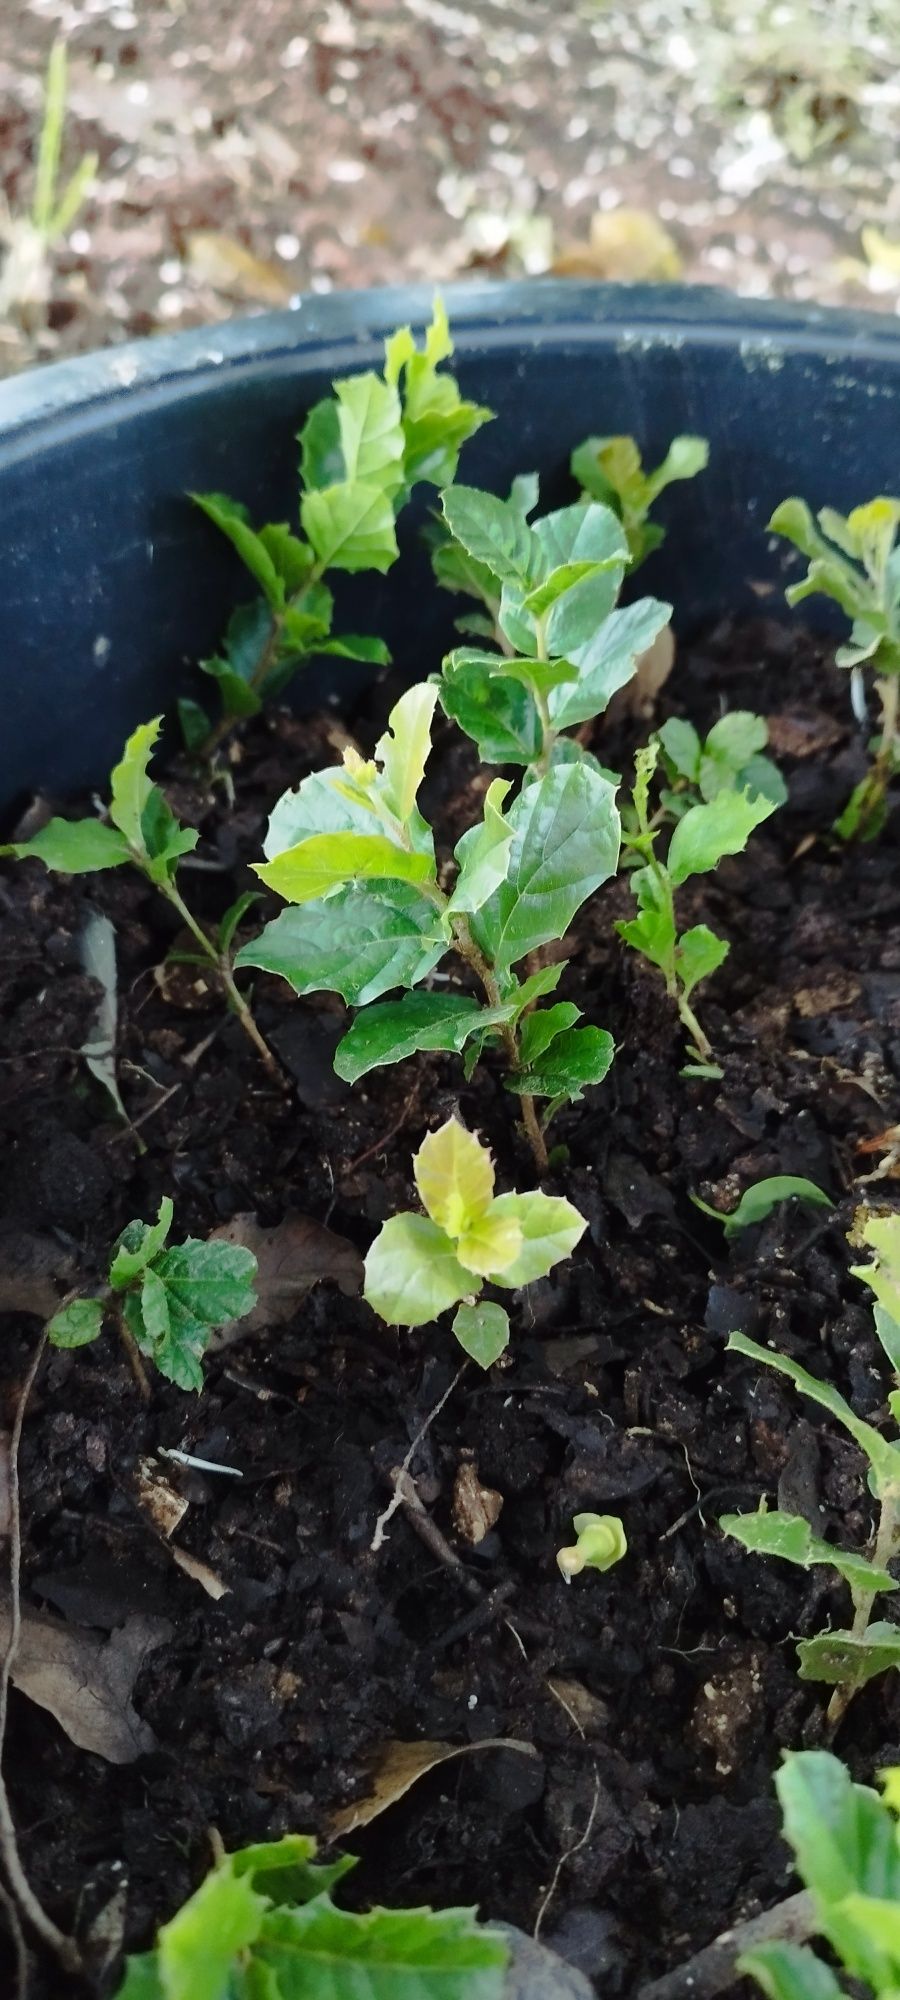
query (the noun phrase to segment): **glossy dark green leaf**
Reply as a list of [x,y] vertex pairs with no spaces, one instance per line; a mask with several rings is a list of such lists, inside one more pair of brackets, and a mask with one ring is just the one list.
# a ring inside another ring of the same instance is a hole
[[225,494],[216,492],[195,493],[189,495],[232,544],[247,568],[259,584],[272,610],[279,610],[285,602],[285,586],[270,552],[250,524],[248,509]]
[[379,488],[361,483],[343,484],[307,491],[301,502],[301,519],[304,531],[322,567],[354,572],[369,569],[386,573],[398,555],[393,508],[390,497]]
[[506,880],[471,920],[474,935],[491,962],[500,969],[512,965],[542,944],[562,937],[585,898],[615,873],[619,851],[620,825],[613,788],[584,764],[561,766],[521,792],[506,817],[514,835]]
[[569,1028],[555,1037],[544,1053],[534,1059],[527,1070],[506,1077],[507,1087],[515,1092],[526,1091],[532,1095],[578,1103],[586,1087],[601,1083],[607,1075],[615,1054],[615,1042],[608,1032],[593,1026]]
[[650,646],[671,617],[671,606],[654,599],[645,597],[624,608],[611,611],[584,644],[571,650],[567,656],[577,669],[578,679],[574,686],[562,686],[550,696],[550,713],[555,729],[567,729],[605,712],[612,696],[632,679],[640,656]]
[[338,892],[326,902],[287,909],[265,927],[260,937],[243,946],[236,956],[236,967],[255,967],[284,977],[300,995],[324,990],[337,992],[350,1005],[364,1006],[393,989],[416,986],[433,970],[448,949],[448,940],[437,912],[412,888],[399,882],[374,888],[362,884]]
[[301,477],[304,488],[317,489],[339,484],[346,476],[341,442],[337,403],[332,396],[322,400],[312,408],[299,435],[301,451]]
[[325,656],[333,656],[382,666],[391,664],[391,655],[385,642],[375,635],[360,635],[343,633],[325,640],[315,646],[316,653]]
[[439,698],[445,713],[477,743],[480,758],[487,763],[512,763],[528,765],[539,755],[542,738],[540,720],[533,698],[526,688],[516,681],[495,675],[482,666],[459,660],[458,655],[473,649],[457,649],[454,665],[445,664],[439,687]]
[[441,501],[444,517],[454,539],[498,580],[528,581],[533,558],[533,535],[520,510],[514,503],[463,485],[456,485],[442,492]]
[[512,1007],[488,1009],[469,996],[451,993],[411,992],[399,1000],[365,1008],[357,1017],[335,1051],[334,1069],[346,1081],[353,1084],[375,1067],[400,1062],[420,1050],[460,1051],[469,1037],[511,1017]]

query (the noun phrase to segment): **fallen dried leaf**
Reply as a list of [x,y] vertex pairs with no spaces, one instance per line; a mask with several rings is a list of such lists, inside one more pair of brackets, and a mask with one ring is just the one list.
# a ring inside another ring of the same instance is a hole
[[793,997],[794,1006],[801,1018],[808,1019],[831,1013],[851,1005],[859,999],[861,991],[860,984],[851,974],[837,971],[824,975],[816,986],[802,986],[795,990]]
[[638,656],[634,674],[630,682],[613,696],[607,708],[606,715],[610,723],[630,717],[646,719],[652,715],[659,692],[671,674],[675,658],[675,641],[671,626],[664,626],[647,650]]
[[672,236],[656,216],[645,209],[624,207],[611,211],[597,211],[592,218],[588,241],[568,244],[555,257],[551,268],[554,275],[626,281],[667,281],[679,278],[682,270],[682,259]]
[[231,297],[278,306],[287,305],[296,287],[276,265],[258,258],[233,237],[221,232],[193,231],[186,239],[186,266],[193,279]]
[[452,1517],[454,1528],[464,1541],[473,1546],[479,1545],[498,1519],[503,1505],[503,1498],[500,1493],[481,1484],[476,1466],[471,1460],[463,1460],[458,1467],[454,1484],[452,1504]]
[[473,1743],[454,1745],[441,1741],[391,1742],[385,1745],[374,1770],[372,1789],[365,1797],[331,1815],[326,1824],[330,1838],[340,1838],[371,1822],[401,1798],[427,1772],[453,1759],[489,1749],[512,1751],[534,1758],[538,1755],[533,1745],[515,1739],[487,1738]]
[[72,1283],[76,1267],[73,1257],[54,1238],[31,1233],[11,1223],[0,1226],[0,1311],[28,1313],[46,1319],[55,1311],[64,1292]]
[[255,1255],[258,1269],[254,1285],[258,1303],[249,1315],[217,1331],[210,1345],[216,1348],[229,1344],[233,1339],[289,1322],[303,1298],[319,1280],[332,1279],[347,1297],[356,1295],[362,1287],[363,1265],[357,1249],[346,1239],[334,1233],[312,1218],[291,1212],[271,1230],[260,1225],[252,1211],[235,1215],[230,1223],[213,1232],[212,1240],[245,1247]]
[[770,752],[777,758],[788,756],[801,760],[813,758],[832,748],[846,734],[846,730],[828,714],[814,711],[799,713],[784,711],[767,717]]
[[218,1601],[230,1592],[230,1587],[208,1565],[177,1546],[171,1544],[170,1551],[176,1564],[183,1572],[196,1581],[211,1599]]
[[585,1736],[600,1733],[609,1722],[609,1710],[607,1704],[600,1698],[594,1695],[579,1681],[555,1676],[546,1681],[547,1688],[568,1714],[576,1727]]
[[160,1535],[167,1539],[173,1534],[186,1513],[189,1503],[170,1483],[159,1470],[152,1458],[141,1458],[137,1470],[137,1496],[138,1503]]
[[[74,1744],[115,1764],[127,1764],[156,1747],[153,1731],[140,1719],[131,1702],[133,1687],[147,1654],[169,1637],[172,1628],[168,1620],[140,1615],[131,1617],[105,1641],[88,1632],[75,1630],[48,1616],[23,1609],[20,1649],[12,1673],[13,1684],[29,1699],[50,1712]],[[8,1599],[0,1603],[0,1646],[5,1647],[9,1640],[10,1612]]]

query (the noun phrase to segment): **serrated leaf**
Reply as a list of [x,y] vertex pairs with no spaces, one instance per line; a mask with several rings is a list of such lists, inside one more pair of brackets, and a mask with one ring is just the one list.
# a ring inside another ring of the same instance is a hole
[[369,569],[385,573],[398,556],[393,508],[389,496],[379,488],[359,482],[355,484],[343,484],[307,491],[301,500],[301,523],[321,566],[352,572]]
[[481,1278],[497,1279],[498,1274],[507,1270],[521,1251],[523,1239],[521,1228],[517,1220],[508,1214],[498,1215],[495,1209],[490,1209],[454,1238],[459,1262],[469,1271]]
[[552,693],[549,702],[551,718],[556,729],[567,729],[604,713],[613,695],[633,678],[638,660],[669,621],[672,607],[653,598],[643,598],[624,608],[612,610],[583,645],[570,649],[568,657],[579,673],[576,685],[561,687]]
[[471,920],[476,941],[496,968],[505,969],[542,944],[562,937],[584,900],[616,872],[621,827],[613,787],[584,764],[559,766],[520,793],[506,818],[513,835],[506,879]]
[[724,961],[730,950],[730,944],[716,935],[706,925],[699,925],[681,934],[677,941],[675,956],[677,974],[686,998],[701,981],[712,975]]
[[104,1310],[102,1300],[88,1298],[79,1298],[71,1301],[54,1314],[48,1323],[47,1332],[51,1345],[63,1349],[74,1349],[90,1343],[98,1337],[102,1329]]
[[744,1191],[735,1209],[727,1213],[714,1210],[694,1199],[697,1205],[723,1223],[726,1235],[758,1224],[767,1219],[777,1205],[783,1201],[795,1198],[817,1206],[832,1207],[833,1203],[823,1190],[806,1178],[795,1176],[772,1176],[755,1183]]
[[360,1013],[336,1049],[334,1060],[335,1073],[351,1084],[377,1067],[398,1062],[421,1050],[460,1051],[470,1036],[511,1017],[512,1007],[489,1009],[465,994],[409,993],[400,1000],[369,1008]]
[[749,711],[733,710],[721,717],[710,730],[703,748],[704,757],[724,767],[734,775],[757,753],[765,749],[768,739],[768,728],[765,719]]
[[675,773],[693,783],[698,782],[702,746],[699,734],[690,722],[673,716],[658,729],[657,735],[665,759]]
[[520,1056],[523,1068],[531,1068],[544,1053],[554,1039],[568,1029],[572,1028],[581,1017],[582,1010],[573,1003],[561,1001],[548,1008],[531,1013],[522,1023],[519,1040]]
[[736,1962],[736,1970],[741,1974],[755,1979],[769,2000],[847,2000],[844,1991],[831,1968],[808,1947],[788,1942],[771,1942],[742,1953]]
[[413,888],[399,881],[370,890],[360,884],[337,892],[327,902],[288,909],[267,925],[259,938],[243,946],[234,959],[236,967],[253,967],[285,977],[299,995],[334,990],[350,1005],[364,1006],[396,988],[417,986],[437,965],[450,943],[439,913]]
[[292,597],[300,592],[313,567],[314,560],[311,548],[294,534],[287,523],[269,523],[258,530],[258,538],[271,558],[277,572],[284,583],[287,596]]
[[876,1568],[863,1557],[835,1546],[814,1534],[804,1517],[773,1509],[745,1515],[727,1515],[720,1517],[719,1524],[723,1532],[734,1537],[750,1552],[768,1557],[777,1557],[807,1569],[815,1563],[833,1567],[855,1592],[877,1593],[895,1591],[898,1587],[887,1571]]
[[121,1290],[132,1284],[164,1246],[172,1225],[174,1210],[171,1198],[165,1196],[161,1199],[156,1224],[147,1224],[140,1220],[131,1221],[120,1235],[109,1269],[109,1281],[114,1289]]
[[266,1899],[255,1891],[249,1878],[235,1877],[230,1871],[215,1870],[169,1923],[161,1929],[158,1942],[158,1964],[165,2000],[223,2000],[237,1956],[258,1941],[267,1907]]
[[502,1307],[492,1302],[479,1301],[473,1305],[460,1305],[453,1321],[453,1332],[462,1349],[485,1371],[498,1360],[509,1344],[510,1326],[508,1315]]
[[226,1856],[223,1867],[237,1879],[249,1877],[255,1890],[277,1906],[287,1903],[305,1903],[320,1895],[327,1893],[357,1865],[355,1857],[344,1855],[329,1863],[317,1862],[318,1842],[312,1835],[285,1835],[279,1839],[255,1843]]
[[375,757],[382,765],[381,794],[389,808],[403,826],[407,824],[413,809],[431,749],[431,728],[438,695],[437,687],[430,683],[420,683],[408,689],[391,710],[387,731],[376,746]]
[[324,1973],[328,1981],[328,2000],[433,2000],[502,2000],[507,1949],[504,1941],[476,1928],[472,1911],[388,1910],[378,1908],[361,1915],[337,1910],[327,1898],[319,1898],[299,1909],[281,1909],[267,1916],[259,1945],[254,1948],[253,1957],[277,1976],[277,2000],[308,2000]]
[[534,537],[520,510],[514,503],[463,485],[456,485],[442,492],[440,497],[443,514],[453,538],[497,579],[527,582],[534,557]]
[[539,552],[541,574],[545,577],[562,565],[575,562],[618,563],[624,568],[628,558],[628,549],[621,522],[610,507],[597,503],[578,503],[549,513],[535,523],[533,532]]
[[452,1240],[427,1216],[400,1214],[387,1219],[365,1258],[364,1298],[387,1324],[414,1326],[426,1324],[475,1290],[471,1274],[459,1263]]
[[119,831],[93,819],[76,821],[54,818],[29,840],[0,846],[0,857],[10,855],[17,859],[35,858],[43,861],[46,867],[56,872],[73,875],[96,872],[122,865],[131,858],[127,843]]
[[450,1118],[441,1127],[427,1135],[413,1161],[413,1173],[422,1203],[431,1219],[449,1236],[455,1238],[485,1215],[492,1201],[494,1184],[494,1167],[489,1150],[455,1118]]
[[148,765],[159,736],[162,720],[160,716],[143,725],[139,725],[127,740],[121,760],[112,770],[110,782],[111,792],[110,819],[121,832],[132,849],[144,852],[143,816],[154,787],[148,773]]
[[246,1316],[257,1302],[252,1282],[256,1271],[256,1258],[246,1249],[219,1241],[188,1238],[182,1244],[161,1250],[143,1274],[140,1292],[128,1291],[122,1304],[126,1321],[139,1347],[165,1376],[181,1388],[199,1390],[202,1386],[201,1360],[213,1328]]
[[502,1287],[518,1289],[547,1274],[554,1265],[571,1255],[587,1226],[586,1221],[566,1199],[535,1192],[522,1194],[505,1194],[496,1198],[492,1212],[511,1216],[521,1227],[523,1240],[522,1246],[514,1262],[493,1280]]
[[508,1089],[575,1103],[581,1099],[584,1088],[602,1083],[615,1057],[615,1042],[608,1032],[593,1026],[570,1028],[558,1035],[545,1052],[520,1074],[511,1074],[506,1080]]
[[439,697],[445,713],[476,742],[481,760],[487,763],[514,763],[524,765],[532,763],[541,752],[542,730],[534,699],[525,687],[510,678],[496,676],[479,665],[459,661],[459,654],[471,649],[457,649],[457,654],[450,657],[454,664],[445,663],[439,688]]
[[874,1263],[851,1267],[851,1272],[869,1287],[877,1301],[895,1321],[900,1320],[900,1214],[867,1216],[859,1233],[861,1243],[874,1252]]
[[673,833],[667,860],[667,871],[674,888],[696,874],[712,870],[724,856],[742,852],[753,830],[769,817],[775,808],[771,801],[739,792],[722,792],[712,803],[695,806],[678,822]]
[[507,975],[507,982],[504,987],[504,996],[514,1004],[513,1020],[518,1021],[529,1006],[556,989],[563,972],[567,969],[568,961],[562,960],[540,968],[520,983],[512,975]]
[[738,1352],[788,1377],[799,1391],[824,1408],[848,1431],[868,1459],[871,1468],[874,1492],[881,1498],[900,1492],[900,1448],[893,1446],[869,1424],[857,1417],[843,1396],[829,1384],[822,1382],[793,1360],[777,1351],[763,1348],[743,1334],[733,1332],[727,1344],[728,1350]]
[[295,790],[283,794],[272,811],[264,844],[266,859],[272,860],[319,833],[353,832],[371,834],[379,830],[379,819],[364,796],[349,792],[345,784],[346,774],[343,765],[311,773]]
[[174,873],[179,858],[196,847],[199,837],[197,829],[182,827],[173,813],[165,796],[158,786],[152,785],[142,816],[142,842],[144,853],[143,867],[151,880],[158,883],[169,879]]
[[459,872],[448,906],[448,912],[477,912],[506,877],[513,833],[501,810],[511,787],[509,781],[497,779],[489,785],[484,801],[482,823],[469,828],[457,844],[455,854]]
[[[821,1751],[789,1754],[775,1779],[782,1810],[785,1834],[795,1852],[798,1871],[814,1898],[818,1928],[830,1940],[847,1971],[870,1982],[878,1992],[892,1984],[892,1970],[876,1940],[845,1915],[847,1897],[859,1892],[900,1901],[900,1861],[893,1818],[875,1792],[852,1782],[848,1772],[835,1756]],[[848,1662],[854,1670],[841,1678],[859,1684],[869,1677],[880,1642],[867,1646],[873,1634],[897,1635],[895,1628],[880,1624],[850,1647]],[[823,1668],[835,1667],[851,1634],[836,1633],[800,1643],[801,1656],[819,1654]],[[801,1665],[801,1678],[819,1678],[819,1674],[807,1674]],[[820,1677],[831,1681],[831,1670]]]
[[252,865],[261,880],[291,903],[300,904],[327,897],[333,889],[345,887],[348,881],[423,882],[434,878],[434,866],[429,856],[402,848],[384,834],[345,833],[315,834],[268,862]]
[[258,583],[273,610],[281,610],[285,600],[285,588],[269,550],[250,524],[248,510],[227,495],[217,492],[201,493],[193,492],[190,497],[232,544],[243,562]]
[[337,402],[332,396],[321,400],[311,410],[299,435],[301,450],[301,476],[305,489],[319,489],[339,484],[346,476],[342,447]]
[[405,444],[400,402],[396,387],[369,371],[335,383],[339,432],[344,464],[344,478],[351,483],[357,482],[379,490],[393,498],[404,485],[404,454]]
[[386,665],[391,664],[391,654],[385,642],[375,635],[361,635],[344,633],[318,642],[310,649],[322,656],[344,658],[369,664]]

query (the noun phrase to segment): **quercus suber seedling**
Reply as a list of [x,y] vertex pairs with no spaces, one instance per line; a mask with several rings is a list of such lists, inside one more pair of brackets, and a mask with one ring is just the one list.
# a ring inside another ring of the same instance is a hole
[[332,1892],[356,1861],[347,1855],[325,1864],[317,1860],[317,1843],[311,1836],[289,1835],[221,1856],[198,1890],[160,1930],[153,1950],[130,1958],[115,2000],[215,2000],[311,2000],[503,2000],[510,1950],[507,1938],[477,1924],[475,1911],[467,1908],[345,1911],[332,1900]]
[[665,529],[649,520],[649,511],[663,490],[675,482],[691,479],[707,467],[709,456],[708,441],[696,435],[675,436],[662,462],[651,472],[645,471],[637,441],[627,434],[589,438],[571,453],[571,471],[586,495],[611,507],[621,520],[627,539],[630,563],[634,568],[665,540]]
[[900,773],[900,547],[897,542],[900,500],[882,495],[844,515],[828,507],[817,513],[818,527],[807,504],[799,498],[786,499],[775,511],[768,526],[794,544],[811,563],[806,577],[785,592],[791,605],[819,592],[835,601],[852,621],[849,641],[837,650],[836,664],[849,669],[874,668],[881,710],[880,731],[873,742],[874,761],[834,826],[843,838],[868,840],[877,836],[886,818],[888,788],[892,777]]
[[[237,954],[236,966],[253,966],[284,976],[299,995],[330,989],[361,1010],[336,1051],[335,1069],[348,1082],[420,1050],[466,1051],[470,1069],[486,1044],[499,1044],[509,1065],[506,1086],[520,1096],[527,1135],[538,1166],[546,1167],[546,1148],[533,1100],[547,1099],[546,1119],[606,1075],[614,1053],[612,1038],[600,1028],[576,1026],[581,1010],[566,1001],[535,1011],[535,1001],[553,991],[565,967],[558,963],[520,978],[517,968],[537,948],[561,938],[585,899],[616,872],[620,827],[613,785],[588,763],[558,765],[525,786],[508,807],[509,781],[496,779],[486,791],[481,819],[455,845],[456,879],[451,889],[440,882],[433,835],[416,803],[429,753],[437,688],[420,683],[399,699],[371,762],[348,750],[341,765],[312,774],[275,806],[258,875],[291,905]],[[459,956],[482,987],[482,1000],[461,991],[416,991],[451,950]],[[405,997],[372,1004],[401,987]]]
[[633,678],[638,660],[669,621],[672,607],[648,597],[622,608],[616,602],[630,558],[624,527],[610,507],[594,502],[575,504],[528,521],[537,501],[537,481],[527,477],[517,480],[508,500],[462,485],[449,487],[440,497],[448,539],[441,540],[432,554],[438,580],[449,588],[479,596],[489,614],[482,629],[499,650],[475,646],[456,647],[444,658],[439,683],[441,707],[474,740],[484,762],[521,765],[538,775],[570,761],[594,763],[588,751],[567,732],[602,715],[613,695]]
[[[805,1519],[782,1510],[721,1517],[720,1526],[752,1552],[779,1557],[805,1567],[822,1563],[834,1569],[849,1585],[855,1614],[850,1629],[832,1630],[798,1643],[800,1678],[834,1685],[827,1719],[836,1726],[858,1688],[888,1668],[900,1666],[900,1625],[871,1618],[876,1598],[899,1587],[887,1568],[900,1542],[900,1441],[892,1441],[856,1414],[838,1390],[814,1376],[789,1357],[763,1347],[743,1335],[732,1334],[727,1347],[789,1378],[801,1393],[824,1408],[849,1433],[868,1461],[868,1486],[878,1506],[878,1520],[871,1557],[839,1548],[814,1533]],[[877,1334],[898,1385],[900,1381],[900,1212],[888,1216],[862,1215],[849,1240],[874,1251],[874,1261],[850,1268],[875,1294],[874,1320]],[[900,1424],[900,1385],[888,1393],[888,1405],[895,1424]]]
[[111,772],[109,822],[89,818],[73,821],[53,817],[33,838],[0,847],[0,855],[40,859],[49,869],[68,875],[88,874],[132,864],[174,908],[198,947],[197,961],[211,968],[221,983],[228,1004],[271,1075],[281,1082],[281,1071],[235,981],[233,947],[237,927],[255,895],[242,895],[226,912],[213,934],[207,933],[186,904],[175,879],[181,858],[195,848],[200,837],[196,829],[179,825],[161,788],[152,781],[147,770],[160,732],[162,717],[139,726],[128,739],[121,760]]
[[572,1252],[584,1232],[586,1221],[566,1199],[539,1192],[494,1194],[494,1166],[488,1149],[454,1117],[425,1139],[413,1161],[414,1178],[425,1212],[393,1215],[383,1226],[365,1258],[364,1297],[385,1322],[411,1327],[428,1323],[457,1304],[453,1330],[464,1351],[485,1368],[504,1352],[509,1338],[509,1321],[503,1306],[478,1300],[485,1281],[504,1290],[517,1290],[543,1276]]
[[637,918],[615,924],[621,938],[660,969],[702,1066],[710,1063],[712,1048],[690,1004],[694,989],[723,963],[730,946],[704,924],[679,933],[675,908],[675,893],[689,878],[713,870],[724,856],[742,853],[753,830],[776,809],[772,800],[725,789],[709,802],[692,806],[675,825],[664,862],[655,851],[658,833],[650,813],[650,787],[659,756],[659,744],[655,739],[637,754],[632,827],[623,837],[640,864],[630,878],[638,904]]
[[775,762],[764,754],[768,739],[768,727],[765,719],[748,711],[729,711],[715,723],[704,740],[690,722],[673,716],[657,730],[661,761],[669,784],[660,793],[662,811],[678,819],[697,802],[711,802],[723,791],[751,791],[779,806],[787,801],[787,786]]
[[590,1568],[603,1574],[625,1557],[627,1551],[627,1540],[621,1517],[582,1513],[572,1517],[576,1539],[574,1545],[561,1548],[557,1553],[557,1563],[565,1582],[570,1583],[573,1577]]
[[187,744],[208,754],[239,718],[251,715],[283,690],[304,660],[324,655],[385,665],[390,656],[381,638],[333,632],[334,598],[324,579],[329,572],[387,571],[398,557],[395,517],[418,482],[442,486],[454,479],[460,448],[493,414],[461,397],[455,378],[437,370],[454,353],[445,311],[439,300],[420,352],[408,327],[386,340],[384,372],[368,371],[335,381],[333,395],[314,405],[301,431],[300,536],[284,522],[253,529],[246,508],[221,493],[197,493],[191,496],[232,544],[263,594],[233,613],[220,653],[199,663],[218,684],[223,715],[215,727],[196,701],[179,704]]
[[257,1302],[253,1284],[257,1267],[253,1253],[240,1246],[192,1238],[175,1245],[168,1244],[173,1218],[173,1202],[164,1196],[154,1225],[132,1220],[121,1234],[111,1256],[107,1284],[97,1296],[79,1295],[62,1306],[47,1324],[48,1339],[57,1348],[74,1349],[96,1341],[108,1316],[115,1318],[133,1360],[134,1347],[153,1362],[159,1372],[185,1390],[199,1390],[202,1385],[201,1361],[213,1329],[247,1315]]
[[692,1193],[689,1199],[703,1213],[722,1224],[726,1237],[765,1221],[779,1203],[789,1200],[798,1200],[815,1206],[834,1207],[830,1197],[812,1181],[800,1176],[779,1175],[766,1178],[753,1184],[744,1191],[734,1209],[726,1212],[718,1209]]

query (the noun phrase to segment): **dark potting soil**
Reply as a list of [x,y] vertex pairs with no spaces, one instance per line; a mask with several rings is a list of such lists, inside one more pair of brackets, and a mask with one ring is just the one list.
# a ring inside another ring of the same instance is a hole
[[[369,1548],[390,1475],[461,1361],[447,1324],[399,1335],[380,1324],[353,1291],[353,1263],[388,1213],[413,1201],[409,1160],[426,1131],[455,1108],[493,1144],[501,1188],[534,1178],[498,1063],[488,1059],[466,1085],[458,1061],[425,1056],[347,1089],[330,1068],[346,1010],[260,977],[255,1010],[293,1079],[281,1096],[200,972],[160,965],[175,936],[165,906],[125,871],[63,883],[36,862],[6,870],[0,892],[0,977],[7,1038],[0,1073],[1,1282],[11,1302],[11,1264],[91,1278],[123,1223],[174,1197],[177,1236],[208,1231],[249,1210],[267,1227],[296,1210],[341,1237],[343,1288],[325,1278],[284,1323],[211,1354],[198,1399],[157,1380],[145,1406],[114,1338],[44,1361],[21,1450],[25,1604],[97,1643],[135,1617],[158,1621],[133,1690],[147,1750],[120,1766],[74,1746],[50,1714],[14,1693],[6,1762],[24,1860],[37,1892],[63,1926],[90,1915],[127,1879],[126,1946],[140,1949],[205,1872],[213,1826],[229,1847],[289,1830],[314,1830],[371,1788],[370,1765],[392,1741],[509,1739],[532,1750],[490,1748],[439,1767],[346,1843],[362,1860],[347,1892],[360,1901],[466,1903],[529,1929],[564,1854],[543,1934],[615,1996],[786,1893],[789,1871],[771,1785],[781,1748],[822,1743],[826,1691],[797,1681],[794,1637],[846,1619],[846,1592],[827,1574],[752,1559],[717,1530],[717,1516],[776,1495],[835,1538],[862,1547],[872,1519],[859,1453],[781,1380],[723,1351],[733,1328],[773,1343],[837,1384],[862,1415],[884,1413],[886,1376],[845,1239],[863,1177],[895,1162],[885,1133],[900,1117],[900,877],[897,814],[876,846],[843,849],[824,834],[862,767],[845,679],[808,635],[763,624],[721,629],[683,652],[661,704],[707,727],[725,704],[766,713],[791,799],[753,838],[748,852],[680,892],[683,923],[708,920],[733,947],[697,1006],[725,1073],[722,1082],[683,1080],[683,1036],[656,973],[618,942],[611,923],[632,909],[627,879],[610,883],[578,918],[560,991],[615,1034],[620,1049],[608,1082],[558,1119],[555,1138],[570,1150],[562,1184],[590,1224],[576,1257],[518,1302],[509,1357],[485,1376],[470,1363],[432,1425],[413,1465],[420,1502],[456,1555],[453,1565],[398,1513],[379,1552]],[[284,788],[338,753],[341,725],[277,716],[249,727],[233,763],[236,807],[176,770],[169,797],[204,837],[182,880],[198,914],[214,917],[250,882],[268,809]],[[76,942],[88,907],[115,922],[119,981],[119,1082],[134,1129],[124,1128],[79,1056],[98,1001]],[[691,1192],[729,1209],[748,1183],[778,1172],[809,1176],[836,1197],[835,1213],[787,1206],[731,1241],[689,1202]],[[836,1744],[859,1777],[900,1755],[900,1681],[890,1675],[857,1698]],[[630,1549],[620,1568],[563,1585],[554,1558],[582,1508],[622,1514]],[[469,822],[482,780],[464,742],[444,731],[425,800],[443,829]],[[460,1535],[452,1501],[461,1466],[503,1499],[499,1519],[476,1548]],[[40,1321],[11,1310],[3,1315],[5,1411],[10,1418]],[[138,1500],[143,1459],[190,1503],[168,1543]],[[623,769],[647,725],[627,721],[595,738],[604,761]],[[173,1559],[173,1544],[210,1568],[228,1591],[215,1599]],[[390,700],[383,686],[348,726],[369,744]],[[154,1457],[163,1446],[240,1469],[241,1480]],[[888,1174],[867,1191],[890,1204],[898,1185]]]

